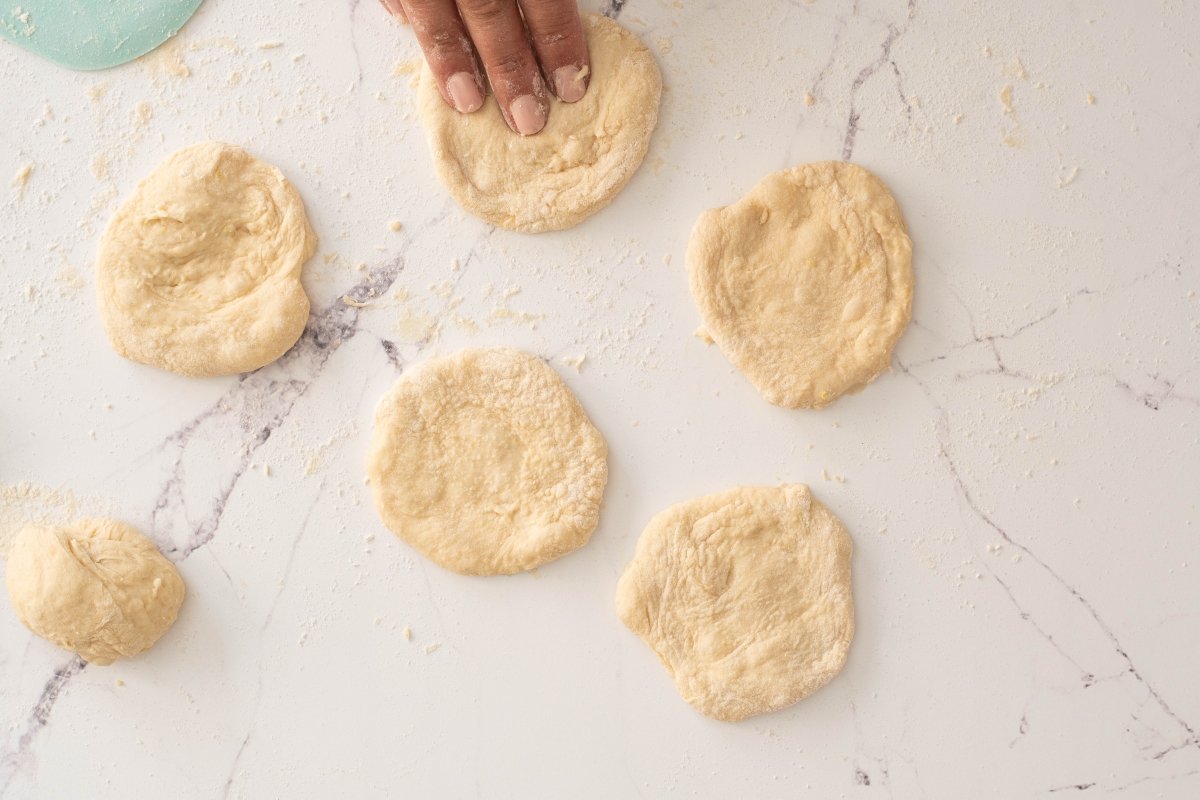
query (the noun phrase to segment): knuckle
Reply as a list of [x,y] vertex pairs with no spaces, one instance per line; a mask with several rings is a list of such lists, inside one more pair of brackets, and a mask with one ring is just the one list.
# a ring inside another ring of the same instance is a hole
[[436,35],[430,45],[425,49],[427,60],[444,63],[462,59],[465,54],[461,37],[452,34]]
[[514,80],[523,76],[526,71],[526,61],[516,53],[505,53],[491,59],[488,64],[488,72],[491,76],[508,80]]
[[514,0],[459,0],[459,6],[464,12],[472,15],[483,21],[493,20],[500,17],[506,13]]

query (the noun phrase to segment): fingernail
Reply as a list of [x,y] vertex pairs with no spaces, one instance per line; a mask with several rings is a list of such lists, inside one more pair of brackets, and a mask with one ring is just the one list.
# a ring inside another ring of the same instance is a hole
[[586,89],[585,81],[586,73],[576,66],[569,65],[558,68],[554,74],[556,93],[560,100],[569,103],[577,102],[584,96]]
[[546,110],[533,95],[526,95],[517,98],[510,106],[510,113],[517,131],[523,135],[530,135],[538,133],[544,127],[546,119]]
[[483,98],[477,83],[469,73],[459,72],[452,75],[446,82],[446,89],[455,108],[461,112],[470,113],[479,109],[483,103]]

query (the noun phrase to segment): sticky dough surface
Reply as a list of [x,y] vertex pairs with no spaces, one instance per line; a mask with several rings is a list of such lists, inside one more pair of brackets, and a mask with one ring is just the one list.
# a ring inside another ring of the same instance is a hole
[[542,360],[511,348],[466,350],[418,365],[399,379],[378,405],[368,460],[368,473],[377,509],[388,528],[433,561],[456,572],[479,575],[506,574],[532,569],[584,545],[595,529],[608,472],[606,443],[557,374]]
[[103,235],[96,267],[99,311],[114,349],[126,358],[185,375],[208,376],[248,372],[275,360],[294,344],[306,325],[310,304],[300,281],[302,265],[312,256],[317,244],[298,193],[276,168],[255,158],[242,149],[217,142],[206,142],[178,151],[157,167],[119,208]]
[[808,487],[798,484],[772,488],[743,487],[677,504],[655,516],[647,526],[617,587],[617,610],[623,622],[652,648],[673,678],[682,697],[702,713],[729,722],[784,708],[823,687],[844,665],[854,629],[850,566],[852,546],[848,533],[836,517],[812,497]]
[[912,247],[899,207],[886,186],[866,169],[842,161],[806,164],[767,177],[735,204],[703,213],[693,231],[687,252],[691,289],[708,332],[728,358],[772,404],[816,409],[865,386],[888,367],[893,348],[910,319],[914,279],[911,266]]

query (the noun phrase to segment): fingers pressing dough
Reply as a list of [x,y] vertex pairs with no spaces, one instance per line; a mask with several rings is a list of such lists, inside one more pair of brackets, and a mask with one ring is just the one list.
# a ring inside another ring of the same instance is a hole
[[443,100],[428,66],[423,68],[417,100],[440,180],[466,210],[493,224],[515,231],[536,232],[570,228],[605,206],[625,186],[645,156],[657,121],[662,81],[653,55],[637,37],[607,17],[589,14],[582,20],[591,58],[590,75],[578,74],[572,80],[589,81],[587,91],[578,102],[566,103],[549,96],[550,109],[545,127],[535,136],[513,137],[492,95],[478,113],[466,115],[455,113]]

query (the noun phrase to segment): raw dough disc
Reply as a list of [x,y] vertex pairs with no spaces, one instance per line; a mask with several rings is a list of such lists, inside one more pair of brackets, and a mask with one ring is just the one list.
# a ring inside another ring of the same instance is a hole
[[842,161],[806,164],[767,177],[735,205],[705,211],[694,228],[687,253],[691,290],[710,334],[728,358],[773,405],[819,409],[845,393],[860,390],[888,367],[892,350],[910,318],[913,287],[910,240],[899,207],[886,186],[866,169]]
[[376,413],[367,467],[376,506],[387,528],[439,565],[466,575],[509,574],[534,568],[583,546],[595,529],[607,476],[607,446],[575,398],[551,367],[536,357],[509,348],[471,349],[421,364],[401,377],[381,401]]
[[682,697],[705,715],[730,722],[783,708],[815,692],[835,676],[844,665],[854,629],[850,566],[853,543],[839,520],[811,496],[808,487],[797,483],[776,488],[743,487],[674,505],[653,518],[637,544],[636,554],[618,584],[617,608],[622,621],[653,649],[672,676]]
[[90,663],[106,665],[117,659],[134,656],[150,648],[174,623],[185,594],[185,586],[175,566],[161,554],[154,544],[134,528],[112,519],[87,519],[62,528],[27,526],[14,539],[8,556],[7,585],[14,612],[31,631],[61,647],[76,652]]
[[102,237],[97,264],[97,288],[100,313],[115,351],[133,360],[189,376],[213,376],[251,371],[274,361],[297,341],[307,322],[309,302],[300,281],[301,268],[316,249],[316,237],[308,223],[299,194],[275,167],[259,161],[238,147],[209,141],[177,151],[151,173],[119,209]]
[[522,137],[509,130],[492,95],[478,112],[461,115],[443,101],[427,64],[422,71],[417,101],[440,179],[464,209],[500,227],[529,233],[570,228],[605,206],[624,187],[645,156],[657,120],[661,91],[661,77],[653,55],[635,35],[602,15],[585,15],[583,21],[591,59],[590,87],[582,100],[569,105],[551,97],[547,125],[538,135]]

